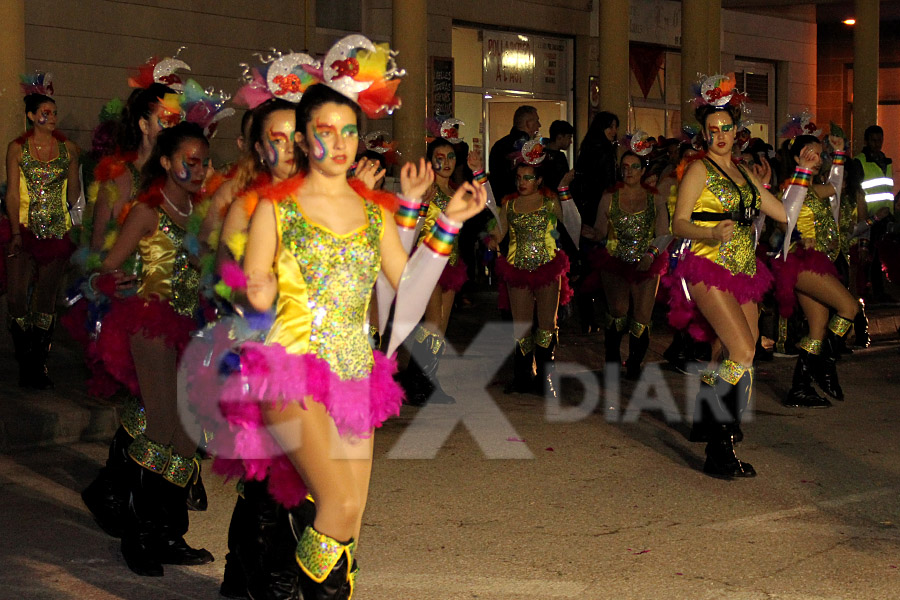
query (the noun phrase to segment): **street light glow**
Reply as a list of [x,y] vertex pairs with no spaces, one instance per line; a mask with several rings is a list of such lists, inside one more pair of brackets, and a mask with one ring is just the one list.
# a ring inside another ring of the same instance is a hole
[[856,24],[856,19],[851,17],[846,19],[841,22],[846,25],[851,26]]

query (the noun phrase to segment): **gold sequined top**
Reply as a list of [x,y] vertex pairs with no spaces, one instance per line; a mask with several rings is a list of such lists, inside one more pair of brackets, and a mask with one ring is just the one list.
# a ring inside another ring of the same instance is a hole
[[634,213],[630,213],[622,209],[619,202],[620,191],[613,194],[609,210],[608,223],[609,223],[606,248],[610,255],[624,262],[635,264],[639,262],[648,249],[654,237],[656,218],[656,211],[653,193],[647,193],[647,205],[644,210]]
[[802,238],[815,240],[815,249],[826,254],[832,261],[836,260],[840,252],[840,234],[834,219],[828,198],[820,198],[812,187],[808,187],[798,218],[796,228]]
[[161,209],[157,209],[159,216],[157,228],[154,233],[141,239],[138,246],[138,252],[142,262],[142,271],[141,282],[137,294],[146,299],[159,299],[168,301],[176,312],[185,316],[194,317],[199,307],[200,272],[188,259],[188,253],[184,246],[185,230],[180,227]]
[[[435,194],[428,207],[426,217],[417,242],[419,245],[424,238],[431,230],[434,224],[449,202],[451,198],[436,184],[434,184]],[[448,264],[452,266],[456,265],[459,258],[459,241],[457,236],[454,240],[448,261]]]
[[556,227],[557,219],[554,209],[554,203],[553,198],[543,196],[541,206],[534,211],[523,213],[518,212],[514,209],[517,198],[510,199],[507,209],[507,219],[509,227],[509,244],[507,261],[518,269],[533,271],[552,260],[556,254]]
[[266,343],[277,343],[296,354],[312,353],[328,362],[333,372],[343,379],[367,378],[375,361],[365,331],[365,326],[371,293],[381,267],[380,244],[384,229],[381,208],[360,198],[368,223],[341,236],[307,219],[293,194],[274,204],[279,242],[275,263],[275,272],[278,282],[276,320],[266,339]]
[[[710,239],[691,240],[691,251],[701,257],[706,258],[728,269],[733,274],[743,273],[752,276],[756,274],[755,239],[753,226],[735,223],[732,240],[724,244]],[[693,212],[729,212],[738,210],[742,193],[745,205],[756,195],[756,191],[745,174],[745,184],[737,189],[732,182],[720,174],[707,160],[702,160],[707,172],[706,185],[694,205]],[[714,227],[719,222],[711,221],[691,221],[701,227]]]
[[26,140],[22,147],[19,190],[20,200],[19,219],[22,226],[26,227],[39,239],[55,238],[60,239],[66,235],[72,224],[67,205],[67,188],[70,159],[64,142],[58,141],[58,157],[49,161],[42,161],[30,153],[30,140]]

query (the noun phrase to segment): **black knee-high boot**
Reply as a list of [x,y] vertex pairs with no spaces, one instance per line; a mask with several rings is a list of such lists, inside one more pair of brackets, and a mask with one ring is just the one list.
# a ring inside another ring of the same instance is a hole
[[706,449],[706,461],[703,469],[706,474],[719,478],[727,479],[753,477],[757,474],[751,465],[737,459],[734,449],[733,427],[739,424],[752,392],[753,367],[744,367],[730,360],[726,359],[719,368],[716,389],[716,396],[718,400],[718,412],[729,416],[722,422],[718,423],[710,432],[710,437]]
[[47,361],[51,347],[55,321],[54,315],[45,313],[32,313],[31,346],[31,351],[28,359],[29,369],[28,385],[37,389],[49,389],[55,387],[49,376],[47,368]]
[[798,345],[799,352],[793,376],[792,385],[784,404],[789,407],[820,408],[826,408],[831,406],[831,402],[817,394],[813,386],[814,376],[817,370],[821,370],[821,363],[823,359],[821,355],[822,345],[820,341],[804,337]]
[[649,347],[650,342],[649,331],[649,325],[637,322],[632,319],[630,324],[629,343],[629,354],[625,364],[626,370],[625,377],[631,380],[635,380],[639,378],[641,371],[641,366]]
[[504,393],[529,393],[535,389],[535,352],[533,336],[530,334],[516,341],[513,357],[513,379],[504,387]]
[[538,329],[535,333],[534,355],[536,366],[536,372],[534,392],[543,397],[548,396],[556,398],[558,392],[554,377],[555,353],[558,343],[558,329],[546,330]]
[[128,449],[133,439],[124,427],[120,426],[109,446],[108,459],[96,477],[81,494],[83,501],[102,530],[111,536],[117,538],[121,538],[128,500],[128,487],[125,479],[127,466],[130,461]]
[[607,319],[607,324],[604,335],[605,362],[621,365],[621,356],[620,347],[622,338],[625,333],[628,320],[627,316],[617,317],[612,317],[610,314]]
[[717,376],[715,371],[705,370],[700,373],[700,387],[695,401],[693,422],[689,435],[689,442],[709,442],[718,424],[723,421],[731,423],[732,443],[740,443],[744,436],[738,420],[729,419],[729,415],[715,415],[719,402],[716,393]]
[[852,324],[850,320],[834,315],[829,321],[826,332],[826,338],[822,344],[821,361],[819,361],[819,369],[812,371],[816,382],[826,394],[838,400],[844,400],[844,394],[839,382],[836,367],[837,353],[836,346],[845,339]]
[[28,385],[29,378],[28,367],[28,363],[31,352],[31,325],[28,317],[21,317],[17,318],[9,317],[8,322],[8,329],[13,341],[15,356],[19,369],[19,385],[24,387]]
[[315,530],[312,526],[307,526],[303,532],[296,547],[296,559],[300,567],[300,584],[303,600],[349,600],[353,591],[353,579],[350,574],[353,561],[355,543],[352,539],[347,542],[340,542]]
[[248,599],[247,588],[247,580],[245,571],[238,555],[238,550],[248,529],[248,511],[247,502],[242,491],[238,496],[234,507],[229,525],[227,537],[227,545],[228,551],[225,556],[225,562],[223,578],[219,591],[221,596],[234,599]]

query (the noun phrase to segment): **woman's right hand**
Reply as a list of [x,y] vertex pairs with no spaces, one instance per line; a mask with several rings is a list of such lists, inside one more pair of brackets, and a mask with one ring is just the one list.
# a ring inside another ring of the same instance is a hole
[[716,224],[712,229],[712,237],[717,241],[721,243],[727,243],[732,239],[733,235],[735,222],[731,220],[723,220]]
[[406,163],[401,169],[401,174],[400,178],[401,186],[401,193],[408,198],[415,199],[422,199],[424,194],[430,189],[434,180],[434,172],[430,164],[426,164],[425,159],[421,158],[417,167],[416,163]]
[[810,144],[803,148],[797,160],[799,166],[805,169],[812,169],[816,164],[817,155]]
[[7,257],[12,258],[16,257],[21,252],[22,248],[22,241],[21,234],[14,234],[11,239],[8,248],[8,253]]
[[450,219],[457,222],[464,222],[468,219],[480,213],[484,208],[486,203],[487,195],[486,189],[482,186],[466,182],[459,186],[448,203],[444,213]]

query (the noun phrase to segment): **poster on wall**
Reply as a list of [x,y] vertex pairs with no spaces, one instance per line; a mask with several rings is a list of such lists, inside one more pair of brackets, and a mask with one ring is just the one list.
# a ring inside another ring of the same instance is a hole
[[453,87],[454,65],[453,58],[443,57],[431,57],[432,70],[431,91],[430,97],[431,103],[431,114],[437,117],[446,118],[454,116],[454,98]]
[[568,67],[567,63],[568,41],[563,39],[526,35],[504,32],[483,31],[483,84],[485,88],[508,91],[516,91],[547,95],[565,96],[567,92]]

